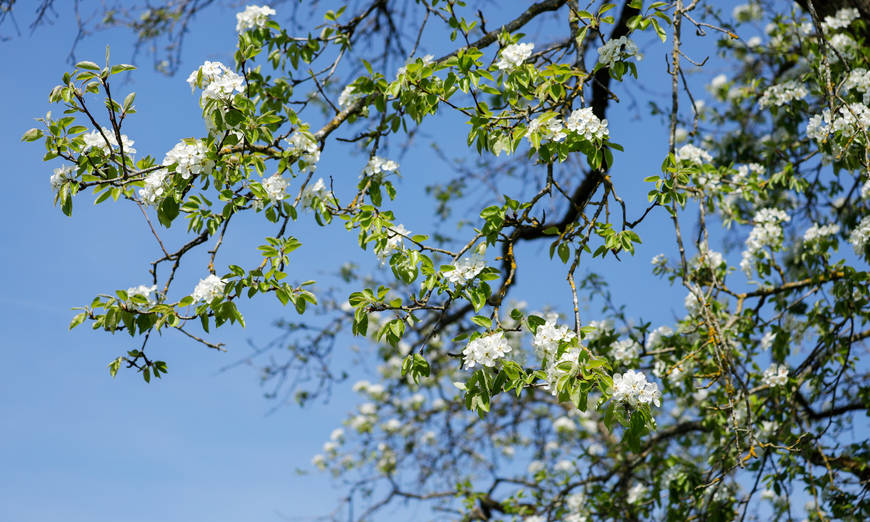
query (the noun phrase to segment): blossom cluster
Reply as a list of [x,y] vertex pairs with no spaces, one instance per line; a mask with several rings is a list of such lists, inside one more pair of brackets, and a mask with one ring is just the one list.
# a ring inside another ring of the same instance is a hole
[[248,5],[244,11],[236,14],[237,22],[236,30],[240,33],[257,28],[263,28],[268,21],[269,17],[277,13],[275,10],[267,6]]
[[396,224],[386,230],[387,238],[386,242],[383,247],[375,252],[382,263],[394,252],[404,250],[404,237],[411,235],[411,231],[407,229],[401,224]]
[[534,45],[533,43],[518,43],[508,45],[502,49],[498,60],[495,65],[500,70],[510,70],[521,66],[531,55]]
[[860,18],[860,12],[855,8],[842,8],[833,15],[826,16],[822,22],[822,26],[825,31],[832,31],[849,27],[852,22]]
[[612,397],[614,401],[621,402],[633,408],[635,408],[642,404],[653,404],[657,406],[661,406],[661,394],[656,383],[647,382],[645,374],[633,370],[629,370],[622,374],[614,374],[613,379],[613,392]]
[[289,184],[289,180],[277,173],[261,182],[262,187],[266,191],[268,199],[275,202],[283,200],[287,195],[286,190]]
[[712,161],[712,156],[705,150],[691,144],[686,144],[675,152],[675,158],[678,163],[684,160],[697,165]]
[[870,240],[870,216],[865,216],[858,225],[850,234],[849,241],[852,245],[855,252],[860,255],[865,251]]
[[201,301],[210,302],[214,299],[223,295],[226,282],[214,274],[211,274],[205,278],[199,281],[191,295],[195,301]]
[[140,198],[145,205],[153,206],[157,206],[164,194],[165,190],[165,181],[168,176],[168,172],[162,168],[148,174],[144,180],[144,186],[138,192]]
[[56,191],[62,187],[64,183],[72,179],[73,167],[65,165],[54,169],[53,173],[50,178],[50,183],[53,190]]
[[338,101],[339,106],[342,110],[346,109],[355,103],[359,99],[363,96],[355,91],[355,87],[350,84],[345,86],[339,96]]
[[763,384],[771,387],[784,386],[788,380],[788,368],[784,365],[779,365],[774,363],[763,372],[762,379]]
[[300,201],[303,207],[309,207],[313,206],[314,202],[318,200],[323,200],[329,198],[329,192],[322,178],[319,178],[314,184],[310,184],[306,186],[302,194]]
[[753,218],[754,226],[745,242],[746,248],[743,252],[740,267],[747,275],[751,275],[753,260],[762,255],[766,255],[764,247],[780,248],[783,238],[781,223],[790,221],[790,217],[782,210],[769,208],[765,208],[758,211]]
[[852,70],[844,81],[843,88],[848,91],[851,90],[856,90],[863,94],[863,100],[864,104],[870,104],[870,71],[864,68],[859,67]]
[[548,317],[545,323],[538,326],[533,339],[532,344],[536,352],[541,359],[552,361],[557,352],[561,342],[569,342],[576,338],[576,334],[571,330],[565,326],[561,326],[556,323],[555,313],[554,316]]
[[287,140],[290,151],[298,156],[298,159],[302,172],[313,172],[316,168],[317,164],[320,159],[320,149],[317,142],[309,133],[297,131]]
[[862,103],[855,102],[841,107],[834,117],[829,109],[824,109],[821,115],[813,115],[808,122],[806,131],[807,137],[822,144],[831,133],[841,132],[848,136],[858,134],[858,137],[870,127],[870,109]]
[[191,175],[208,174],[211,172],[214,166],[214,162],[207,157],[208,150],[204,143],[200,140],[183,141],[175,145],[165,156],[162,164],[168,167],[175,164],[175,172],[180,174],[185,179],[189,179]]
[[598,140],[602,140],[609,136],[608,123],[606,119],[599,119],[593,112],[592,107],[588,107],[575,110],[565,119],[565,125],[567,129],[584,137],[587,141]]
[[493,367],[498,359],[502,358],[505,354],[511,351],[511,347],[505,338],[503,332],[496,332],[496,333],[476,338],[468,343],[463,352],[466,368],[472,368],[477,365]]
[[229,69],[223,64],[219,62],[206,61],[204,64],[190,74],[186,81],[190,86],[193,91],[198,84],[203,90],[201,97],[201,103],[203,104],[208,100],[227,100],[232,97],[235,92],[242,92],[244,84],[244,78]]
[[126,291],[128,298],[132,298],[135,296],[139,296],[145,298],[147,302],[146,306],[138,305],[132,305],[133,308],[139,311],[143,311],[157,303],[156,294],[157,285],[148,286],[142,285],[137,286],[128,288]]
[[765,108],[773,106],[778,107],[789,103],[793,101],[805,98],[810,93],[806,86],[793,80],[791,80],[781,84],[773,85],[766,89],[758,102],[760,107]]
[[637,357],[640,352],[640,345],[634,340],[630,338],[626,338],[615,342],[612,346],[612,357],[617,361],[627,364]]
[[399,167],[395,161],[382,158],[378,156],[373,156],[369,161],[363,171],[363,176],[374,176],[390,172],[396,172]]
[[599,47],[597,51],[599,55],[599,63],[606,67],[611,67],[616,63],[624,60],[633,56],[637,56],[637,60],[641,58],[638,46],[626,36],[623,36],[618,38],[609,40],[603,46]]
[[[96,148],[108,154],[113,150],[119,147],[119,143],[113,131],[103,126],[101,131],[93,130],[83,135],[84,145],[82,152],[85,152],[92,148]],[[136,149],[133,147],[134,141],[122,134],[120,143],[121,147],[126,155],[131,155],[136,153]]]
[[803,241],[806,243],[813,242],[824,237],[837,234],[840,230],[840,226],[836,224],[819,225],[814,223],[804,234]]
[[458,286],[463,285],[478,275],[485,267],[485,261],[483,256],[477,253],[461,257],[454,264],[454,269],[445,273],[444,276],[448,281]]
[[527,137],[533,134],[538,134],[557,142],[561,141],[566,137],[565,128],[560,118],[554,117],[549,117],[545,115],[534,119],[530,123],[527,132]]

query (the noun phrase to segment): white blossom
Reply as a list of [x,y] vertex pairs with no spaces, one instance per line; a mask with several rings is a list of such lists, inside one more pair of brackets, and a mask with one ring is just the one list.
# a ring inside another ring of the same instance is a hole
[[230,71],[225,65],[220,62],[205,61],[197,70],[192,72],[186,80],[191,88],[192,93],[198,85],[197,79],[201,77],[202,85],[206,85],[217,79]]
[[645,374],[632,370],[628,370],[623,374],[614,374],[613,379],[613,400],[617,402],[622,402],[634,408],[641,404],[653,404],[656,406],[661,406],[661,396],[657,384],[651,382],[647,382]]
[[510,70],[521,66],[531,55],[534,45],[533,43],[519,43],[508,45],[501,50],[498,60],[495,65],[500,70]]
[[779,365],[774,363],[763,372],[762,379],[763,384],[771,387],[784,386],[788,380],[788,368],[784,365]]
[[505,354],[511,351],[511,347],[505,339],[502,332],[496,332],[496,333],[479,337],[469,342],[463,351],[466,368],[470,369],[479,364],[483,366],[493,367],[498,359],[502,358]]
[[276,14],[275,10],[267,6],[262,6],[248,5],[244,11],[236,14],[237,22],[236,30],[240,33],[257,28],[264,28],[270,16]]
[[642,483],[637,483],[629,489],[626,501],[630,504],[635,504],[642,500],[647,493],[647,489]]
[[283,200],[287,195],[286,190],[289,184],[289,180],[277,173],[261,182],[262,187],[266,191],[268,200],[276,202]]
[[332,431],[330,436],[330,440],[337,442],[343,442],[345,437],[344,430],[340,428],[337,428]]
[[867,180],[862,186],[860,190],[860,197],[863,199],[870,199],[870,180]]
[[348,84],[350,85],[345,86],[339,96],[338,101],[339,106],[342,110],[346,109],[352,105],[363,96],[360,94],[355,92],[355,88],[352,84]]
[[762,96],[759,100],[759,106],[763,108],[774,106],[778,107],[784,105],[793,101],[805,98],[809,93],[807,87],[792,80],[780,84],[771,86],[765,90]]
[[611,39],[602,46],[598,48],[599,59],[599,63],[606,67],[612,67],[616,62],[624,60],[633,56],[636,56],[638,60],[642,57],[639,53],[639,48],[627,36],[623,36],[616,39]]
[[138,191],[140,198],[145,205],[156,206],[162,198],[164,194],[165,188],[164,182],[168,175],[167,171],[161,168],[148,174],[144,180],[144,186]]
[[376,254],[382,263],[395,252],[404,250],[404,237],[412,234],[410,230],[406,229],[402,224],[396,224],[389,227],[385,232],[387,236],[387,240],[383,247],[376,251]]
[[765,247],[779,248],[783,239],[781,223],[790,221],[790,217],[783,211],[779,209],[765,208],[758,211],[753,218],[754,226],[745,242],[746,248],[742,253],[741,268],[747,275],[751,275],[753,260],[766,255]]
[[710,87],[714,90],[718,90],[726,86],[728,81],[728,77],[724,74],[720,74],[716,76],[711,80]]
[[545,469],[545,465],[543,461],[539,460],[534,460],[530,462],[530,463],[527,469],[528,473],[533,475]]
[[317,142],[310,133],[298,131],[296,130],[290,138],[286,140],[289,146],[288,151],[297,155],[301,168],[301,172],[313,172],[320,158],[320,149]]
[[74,170],[73,166],[64,165],[53,170],[53,173],[50,178],[50,182],[51,188],[55,191],[59,190],[63,185],[66,182],[74,178],[71,174],[72,174]]
[[556,317],[551,317],[543,324],[539,325],[535,333],[532,343],[538,356],[542,359],[546,359],[551,361],[557,352],[560,342],[567,342],[576,338],[576,333],[565,326],[560,326],[556,324]]
[[461,286],[476,277],[486,266],[484,256],[478,252],[461,257],[453,265],[455,269],[444,273],[445,279],[457,286]]
[[165,156],[162,164],[167,167],[175,164],[175,172],[179,173],[184,179],[189,179],[192,175],[209,174],[212,170],[214,166],[214,162],[207,158],[207,149],[204,143],[200,140],[195,140],[191,142],[183,141],[175,145]]
[[612,357],[616,360],[626,364],[637,357],[640,351],[640,345],[634,340],[630,338],[626,338],[615,342],[612,347]]
[[864,68],[855,68],[850,72],[843,85],[844,90],[856,90],[863,94],[863,100],[864,104],[870,104],[870,71]]
[[571,473],[574,469],[574,465],[572,461],[566,459],[562,459],[557,462],[554,466],[554,471],[558,473],[565,473],[563,474]]
[[201,101],[210,100],[229,100],[233,96],[235,92],[242,92],[244,87],[244,77],[228,70],[225,74],[219,77],[205,86],[201,97]]
[[146,310],[157,303],[156,294],[157,285],[150,286],[138,285],[139,286],[127,288],[126,292],[129,299],[135,296],[139,296],[145,298],[148,304],[144,305],[135,304],[131,307],[139,311],[143,311]]
[[330,193],[322,178],[319,178],[315,183],[306,185],[301,196],[300,201],[301,205],[305,208],[311,207],[314,205],[315,201],[326,200],[330,198]]
[[814,224],[804,232],[803,242],[807,243],[816,241],[824,237],[837,234],[840,230],[840,226],[836,223],[824,225]]
[[[102,135],[98,130],[93,130],[83,135],[84,145],[82,153],[92,148],[97,148],[108,154],[115,149],[120,147],[114,132],[106,127],[102,127]],[[131,155],[137,152],[135,148],[133,148],[134,140],[129,139],[127,135],[122,134],[120,143],[126,156]]]
[[860,17],[860,12],[855,8],[841,8],[833,15],[826,16],[822,23],[822,27],[826,32],[849,27],[852,22]]
[[199,282],[191,295],[195,301],[201,301],[210,302],[216,298],[223,295],[226,282],[220,278],[213,274],[211,274]]
[[773,331],[769,330],[764,333],[761,339],[759,345],[762,350],[767,351],[770,349],[776,337],[776,335]]
[[531,138],[530,136],[534,133],[538,134],[542,137],[558,142],[563,140],[567,135],[565,132],[565,127],[561,119],[554,117],[547,119],[547,116],[540,116],[530,122],[527,132],[527,137]]
[[849,241],[852,245],[855,252],[860,255],[864,252],[870,239],[870,216],[865,216],[858,225],[850,234]]
[[363,176],[374,176],[382,173],[395,172],[398,170],[399,166],[395,161],[385,159],[378,156],[373,156],[369,161],[363,171]]
[[324,471],[327,467],[327,461],[323,454],[318,454],[312,457],[311,463],[317,468]]
[[851,59],[855,57],[856,51],[858,47],[857,43],[853,38],[846,34],[838,33],[829,37],[828,42],[837,52],[837,53],[830,53],[830,59],[835,62],[839,61],[839,57],[838,54],[847,59]]
[[686,144],[676,151],[675,156],[676,161],[679,162],[684,160],[699,165],[703,164],[703,163],[712,161],[712,156],[706,151],[692,144]]
[[662,344],[664,336],[665,337],[673,336],[674,332],[670,327],[663,325],[652,331],[647,337],[645,344],[647,350],[651,350]]
[[763,14],[760,6],[754,3],[748,3],[735,6],[732,11],[732,15],[735,20],[739,22],[747,22],[761,18]]
[[562,416],[553,421],[553,427],[556,432],[563,432],[568,433],[576,431],[577,428],[575,424],[569,417]]
[[565,121],[565,126],[569,131],[574,132],[584,137],[587,141],[598,140],[603,140],[609,136],[608,123],[606,119],[599,119],[593,112],[592,107],[587,107],[572,111]]
[[402,428],[402,423],[397,419],[393,418],[382,424],[382,428],[385,432],[390,434],[398,432]]

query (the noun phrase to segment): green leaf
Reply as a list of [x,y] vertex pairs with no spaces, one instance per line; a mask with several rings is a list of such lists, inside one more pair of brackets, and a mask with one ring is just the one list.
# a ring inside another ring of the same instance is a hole
[[82,313],[77,314],[71,321],[69,325],[69,330],[71,330],[82,323],[86,318],[88,313],[84,312],[80,312]]
[[29,130],[22,136],[21,141],[31,142],[41,138],[45,135],[42,130],[37,128],[33,128]]

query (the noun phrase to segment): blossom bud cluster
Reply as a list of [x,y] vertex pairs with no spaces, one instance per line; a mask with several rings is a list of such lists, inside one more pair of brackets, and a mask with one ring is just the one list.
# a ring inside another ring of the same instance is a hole
[[503,332],[496,332],[496,333],[479,337],[469,342],[463,351],[465,367],[470,369],[477,365],[493,367],[498,359],[502,358],[507,353],[511,351],[511,347],[505,338]]
[[602,46],[598,48],[599,59],[599,63],[606,67],[611,67],[617,62],[622,61],[635,55],[639,61],[643,57],[640,55],[638,46],[625,35],[616,39],[611,39]]
[[759,101],[759,106],[763,108],[774,106],[778,107],[789,103],[793,101],[805,98],[809,93],[807,87],[793,80],[791,80],[781,84],[773,85],[766,89]]
[[781,223],[790,221],[790,217],[783,210],[768,208],[758,210],[753,219],[754,225],[745,243],[747,248],[742,252],[741,269],[749,276],[752,271],[752,261],[767,254],[763,249],[768,246],[777,249],[781,246],[783,238]]
[[240,33],[257,28],[263,28],[268,21],[269,16],[276,14],[275,10],[267,6],[262,6],[248,5],[244,11],[236,14],[237,24],[236,30]]
[[519,43],[508,45],[501,50],[499,58],[495,65],[500,70],[512,70],[522,65],[531,55],[534,45],[533,43]]
[[[226,66],[219,62],[206,61],[203,65],[191,73],[187,79],[187,82],[191,87],[192,92],[199,85],[203,88],[203,92],[201,96],[201,104],[203,104],[208,100],[227,100],[231,98],[234,92],[242,92],[244,84],[244,78],[227,68]],[[201,78],[201,85],[197,80]]]
[[661,406],[661,394],[656,383],[647,382],[645,374],[632,370],[628,370],[623,374],[614,374],[613,379],[613,393],[612,397],[614,401],[622,402],[631,407],[635,408],[642,404],[653,404],[657,406]]
[[475,277],[485,268],[486,264],[483,256],[479,253],[475,253],[470,255],[464,256],[454,263],[454,270],[449,271],[444,274],[445,279],[457,286],[461,286]]
[[210,174],[214,166],[214,162],[207,158],[207,148],[201,140],[197,140],[190,142],[183,141],[175,145],[165,156],[163,161],[163,165],[168,167],[175,164],[175,172],[180,174],[182,178],[189,179],[191,175]]
[[191,295],[195,301],[201,301],[210,302],[214,299],[223,295],[226,282],[220,278],[213,274],[211,274],[199,282]]
[[342,110],[346,109],[355,103],[359,99],[363,96],[355,91],[355,87],[352,85],[347,85],[342,91],[339,96],[338,101],[339,106]]

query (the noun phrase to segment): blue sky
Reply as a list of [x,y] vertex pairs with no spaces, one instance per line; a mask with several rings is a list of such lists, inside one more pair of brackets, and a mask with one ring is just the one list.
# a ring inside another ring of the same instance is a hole
[[[128,204],[91,206],[91,194],[78,195],[72,219],[53,206],[48,179],[54,165],[42,162],[42,145],[19,143],[20,137],[49,107],[48,93],[70,66],[65,60],[75,31],[63,12],[54,25],[1,44],[7,80],[0,85],[4,104],[0,138],[6,164],[7,196],[0,208],[0,285],[0,325],[2,329],[0,402],[0,519],[12,521],[193,520],[280,520],[282,515],[304,518],[329,513],[340,494],[323,474],[298,475],[351,406],[349,385],[341,386],[328,404],[315,403],[304,409],[288,407],[266,416],[273,404],[263,399],[256,373],[244,365],[222,373],[221,368],[249,354],[248,340],[263,344],[276,334],[271,322],[283,315],[295,316],[268,299],[243,305],[248,328],[228,327],[212,339],[227,343],[229,354],[210,351],[177,335],[167,335],[154,344],[155,356],[169,362],[169,376],[149,385],[125,370],[112,380],[104,366],[129,347],[127,338],[96,333],[85,327],[67,332],[73,306],[87,303],[95,294],[146,282],[145,268],[157,251],[136,208]],[[204,11],[186,42],[179,76],[168,78],[150,71],[148,57],[123,91],[136,90],[138,111],[125,130],[139,151],[159,158],[182,137],[203,135],[200,109],[183,78],[207,58],[230,62],[235,38],[233,10],[215,8]],[[609,275],[617,302],[632,302],[634,311],[658,322],[682,312],[682,291],[650,277],[649,260],[662,249],[655,244],[673,234],[662,212],[638,228],[644,240],[635,259],[598,266]],[[625,181],[623,198],[645,201],[644,176],[656,173],[667,144],[664,130],[649,119],[635,118],[647,109],[622,106],[610,114],[611,132],[632,154],[618,156],[613,179]],[[444,166],[422,144],[403,159],[400,193],[410,197],[395,205],[397,217],[413,231],[425,233],[432,222],[431,201],[423,199],[423,183],[445,177]],[[355,239],[337,227],[299,236],[305,244],[296,257],[301,279],[320,279],[324,258],[333,266],[362,256],[361,265],[373,267],[373,255],[355,250]],[[527,300],[533,309],[547,304],[570,302],[562,271],[522,272],[515,297]],[[106,42],[112,46],[113,63],[129,61],[131,40],[124,31],[110,31],[88,38],[79,46],[76,57],[101,62]],[[252,238],[231,240],[224,248],[224,264],[252,259],[255,238],[270,234],[251,219],[240,224]],[[362,157],[330,157],[328,149],[318,173],[354,180],[365,161]],[[661,58],[667,47],[646,38],[652,49],[640,69],[663,75]],[[464,143],[462,133],[438,123],[427,131],[443,137],[444,147]],[[532,260],[545,253],[546,243],[525,246],[517,255]],[[179,284],[193,285],[204,269],[193,267],[182,273]]]

